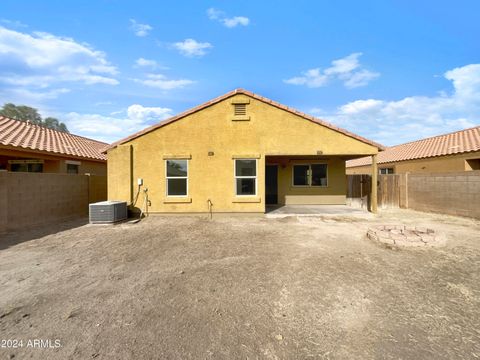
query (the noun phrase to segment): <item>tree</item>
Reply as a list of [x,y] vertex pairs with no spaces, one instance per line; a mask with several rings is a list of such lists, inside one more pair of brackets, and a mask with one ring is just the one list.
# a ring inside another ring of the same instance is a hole
[[28,106],[22,105],[16,105],[12,103],[6,103],[0,110],[0,115],[21,121],[29,121],[34,124],[42,126],[48,128],[64,132],[68,132],[66,125],[57,119],[52,117],[48,117],[43,120],[37,109]]
[[1,115],[17,120],[26,121],[30,121],[35,124],[40,124],[42,121],[41,115],[39,114],[37,109],[30,107],[22,105],[18,106],[12,103],[6,103],[0,111]]
[[59,126],[59,122],[58,119],[52,117],[48,117],[43,120],[43,125],[48,128],[58,130]]

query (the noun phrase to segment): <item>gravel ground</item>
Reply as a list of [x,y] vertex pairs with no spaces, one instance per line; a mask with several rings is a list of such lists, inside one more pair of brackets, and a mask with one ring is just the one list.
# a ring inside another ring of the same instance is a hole
[[[0,243],[0,341],[0,358],[33,359],[214,359],[475,359],[480,357],[480,221],[401,210],[390,210],[370,219],[358,219],[346,217],[289,217],[281,219],[249,218],[151,217],[136,225],[124,224],[113,226],[86,225],[82,222],[68,222],[59,227],[45,227],[2,236]],[[366,229],[373,224],[400,224],[431,227],[446,239],[445,246],[432,248],[386,248],[366,238]],[[22,347],[13,348],[10,340],[23,341]]]

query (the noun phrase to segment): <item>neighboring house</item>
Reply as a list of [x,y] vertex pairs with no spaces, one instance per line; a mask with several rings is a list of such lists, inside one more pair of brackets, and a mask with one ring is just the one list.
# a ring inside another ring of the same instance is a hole
[[[378,154],[378,170],[380,174],[396,174],[409,172],[413,172],[417,173],[422,172],[428,173],[435,172],[452,172],[476,170],[480,170],[480,126],[464,130],[428,138],[391,147]],[[367,157],[363,158],[347,161],[347,174],[371,174],[371,159]]]
[[[125,200],[133,205],[137,195],[148,187],[149,211],[163,213],[233,212],[264,213],[267,204],[346,204],[346,192],[345,160],[367,155],[376,156],[382,146],[293,109],[245,90],[237,89],[112,144],[107,151],[108,163],[108,196],[110,200]],[[141,207],[143,194],[135,205]]]
[[0,169],[15,172],[31,172],[62,173],[102,175],[106,175],[106,156],[102,152],[108,144],[79,136],[46,128],[26,122],[11,119],[0,116]]

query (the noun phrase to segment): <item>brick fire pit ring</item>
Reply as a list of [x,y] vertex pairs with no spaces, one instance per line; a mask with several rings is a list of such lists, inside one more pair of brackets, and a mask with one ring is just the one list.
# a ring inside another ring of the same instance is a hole
[[408,247],[440,246],[444,244],[444,239],[437,234],[436,234],[434,230],[429,228],[423,227],[400,225],[379,225],[368,229],[367,233],[367,237],[372,240],[389,246]]

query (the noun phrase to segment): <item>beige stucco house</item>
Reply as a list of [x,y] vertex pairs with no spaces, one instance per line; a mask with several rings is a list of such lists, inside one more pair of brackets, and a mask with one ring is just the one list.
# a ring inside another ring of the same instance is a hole
[[76,135],[50,129],[23,121],[16,120],[0,116],[0,171],[23,172],[55,173],[76,174],[106,175],[106,156],[102,152],[109,144]]
[[108,196],[110,200],[124,200],[136,208],[141,206],[137,194],[142,194],[148,188],[149,211],[160,213],[188,213],[219,212],[264,213],[268,204],[346,204],[346,183],[345,160],[366,156],[375,156],[383,146],[266,98],[242,89],[237,89],[112,144],[107,151],[108,165]]
[[[380,174],[400,174],[408,172],[417,173],[438,173],[480,170],[480,125],[472,128],[423,139],[387,148],[387,149],[378,155],[378,170]],[[371,158],[365,157],[358,159],[347,161],[347,174],[371,174],[372,170],[371,163]]]

